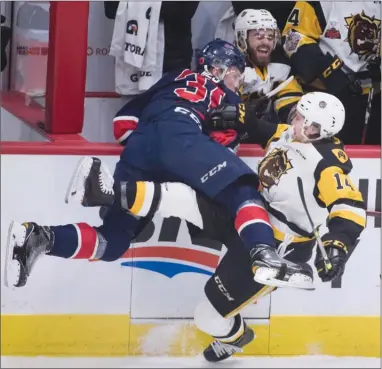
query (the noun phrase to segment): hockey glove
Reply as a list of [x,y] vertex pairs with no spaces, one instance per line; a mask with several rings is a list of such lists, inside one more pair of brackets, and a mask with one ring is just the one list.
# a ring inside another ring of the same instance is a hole
[[239,109],[238,109],[237,105],[233,104],[223,104],[215,108],[209,110],[206,115],[204,124],[207,129],[214,131],[223,131],[229,129],[236,129]]
[[348,248],[343,242],[336,239],[338,237],[334,237],[329,233],[324,235],[322,239],[325,249],[332,266],[331,270],[326,270],[324,260],[320,250],[318,246],[316,251],[315,266],[319,276],[323,282],[328,282],[333,280],[343,275],[345,269],[345,265],[347,260]]
[[237,105],[233,104],[223,104],[208,111],[206,115],[204,124],[207,129],[214,131],[220,131],[230,129],[234,129],[240,134],[244,134],[246,131],[245,127],[246,121],[245,122],[246,111],[250,111],[251,119],[260,118],[264,112],[264,107],[268,105],[270,99],[264,97],[254,101],[245,103],[241,103]]
[[328,92],[339,97],[344,94],[351,95],[362,95],[362,88],[359,80],[358,80],[351,75],[347,75],[342,69],[344,64],[342,60],[336,56],[332,57],[328,53],[326,56],[327,60],[327,64],[319,77],[324,83],[326,88]]
[[245,102],[247,107],[248,108],[252,109],[256,114],[256,116],[260,118],[266,114],[269,109],[269,107],[272,98],[269,98],[261,92],[253,92],[255,93],[250,94]]

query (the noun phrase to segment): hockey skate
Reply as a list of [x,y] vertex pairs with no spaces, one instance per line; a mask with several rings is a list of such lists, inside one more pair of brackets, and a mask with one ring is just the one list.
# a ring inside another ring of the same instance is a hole
[[78,162],[76,169],[71,179],[66,193],[65,200],[66,203],[73,202],[80,202],[83,206],[87,207],[108,206],[112,204],[114,200],[114,192],[113,190],[114,180],[108,169],[98,158],[92,157],[85,157]]
[[218,362],[226,359],[230,357],[235,353],[243,351],[243,347],[253,341],[255,337],[254,331],[244,323],[244,332],[242,336],[238,339],[231,343],[224,343],[216,339],[204,350],[203,355],[206,360],[210,362]]
[[266,245],[258,245],[256,248],[252,249],[250,253],[254,275],[254,280],[259,283],[270,286],[279,287],[285,287],[309,290],[313,290],[316,288],[313,284],[313,272],[311,266],[305,263],[296,264],[281,257],[273,247]]
[[21,224],[13,221],[10,226],[9,229],[6,251],[6,258],[4,272],[4,283],[7,288],[11,285],[18,287],[23,287],[27,282],[27,280],[31,273],[33,267],[39,257],[47,253],[51,250],[54,240],[54,233],[47,227],[40,226],[35,223],[25,223]]

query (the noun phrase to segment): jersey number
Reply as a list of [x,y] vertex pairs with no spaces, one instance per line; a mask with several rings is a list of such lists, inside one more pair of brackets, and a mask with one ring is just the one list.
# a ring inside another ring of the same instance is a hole
[[337,186],[337,190],[341,190],[344,189],[345,186],[349,188],[353,191],[354,191],[354,189],[348,179],[346,178],[343,180],[337,172],[336,174],[335,172],[334,177],[336,180]]
[[292,24],[294,26],[298,26],[299,24],[299,9],[295,8],[295,10],[294,8],[288,18],[287,22]]
[[223,90],[217,87],[210,91],[209,96],[208,96],[208,91],[206,87],[207,80],[205,77],[190,70],[184,70],[179,76],[174,79],[177,81],[191,77],[193,77],[187,80],[187,88],[178,88],[174,90],[175,94],[179,97],[188,101],[195,103],[203,102],[207,98],[209,99],[208,108],[213,108],[220,105],[221,101],[225,94]]

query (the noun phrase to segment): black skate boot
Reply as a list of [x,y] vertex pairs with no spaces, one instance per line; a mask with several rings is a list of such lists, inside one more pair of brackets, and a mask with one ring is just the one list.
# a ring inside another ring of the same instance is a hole
[[68,203],[73,201],[80,202],[83,206],[87,207],[110,206],[114,200],[114,192],[113,190],[114,180],[108,169],[98,158],[92,157],[86,157],[80,160],[69,184],[65,198],[65,202]]
[[229,343],[225,343],[220,341],[221,340],[216,339],[204,350],[203,355],[206,360],[210,362],[218,362],[226,359],[230,357],[235,353],[243,351],[243,347],[253,341],[255,337],[254,331],[244,323],[244,331],[243,335],[233,342]]
[[303,263],[300,264],[294,263],[283,258],[277,253],[276,249],[271,246],[265,245],[257,245],[250,253],[254,278],[255,281],[262,284],[277,287],[287,287],[310,290],[314,290],[316,288],[313,284],[313,271],[309,264]]
[[4,284],[8,287],[11,283],[16,287],[21,287],[25,285],[34,265],[39,257],[49,252],[52,248],[54,241],[54,234],[49,227],[40,226],[35,223],[25,223],[21,224],[16,222],[12,222],[9,229],[8,239],[6,251],[6,263],[4,271]]

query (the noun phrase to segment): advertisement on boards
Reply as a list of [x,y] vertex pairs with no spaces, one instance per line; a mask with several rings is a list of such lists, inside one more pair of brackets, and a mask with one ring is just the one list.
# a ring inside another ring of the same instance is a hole
[[[213,272],[225,250],[223,245],[206,240],[190,239],[185,222],[178,219],[155,217],[137,239],[133,246],[120,260],[110,263],[60,259],[53,257],[44,257],[37,265],[26,287],[19,289],[2,289],[2,302],[5,313],[23,313],[27,314],[46,313],[128,313],[135,318],[173,318],[192,317],[195,306],[202,297],[204,284]],[[79,158],[75,156],[23,155],[3,155],[2,160],[2,181],[1,186],[3,215],[1,221],[1,241],[3,254],[10,220],[35,221],[40,224],[54,225],[83,222],[96,226],[101,222],[97,209],[65,204],[63,200],[68,180]],[[369,216],[367,226],[341,280],[341,285],[325,284],[316,279],[317,290],[313,292],[280,290],[248,307],[245,316],[255,318],[268,318],[270,312],[280,315],[294,314],[299,315],[378,315],[380,304],[379,299],[380,277],[380,220]],[[380,210],[380,168],[378,159],[353,159],[352,181],[361,187],[368,210]],[[101,157],[112,171],[119,158],[106,156]],[[254,167],[259,158],[242,158],[250,165]],[[25,191],[24,178],[28,177],[28,191]]]

